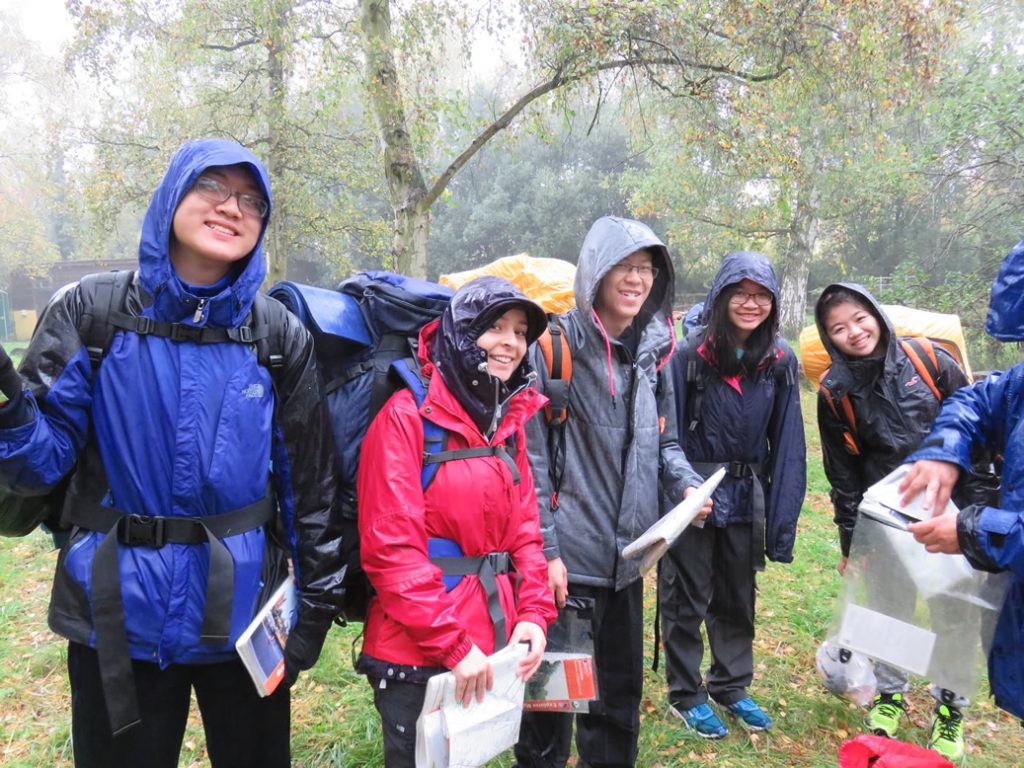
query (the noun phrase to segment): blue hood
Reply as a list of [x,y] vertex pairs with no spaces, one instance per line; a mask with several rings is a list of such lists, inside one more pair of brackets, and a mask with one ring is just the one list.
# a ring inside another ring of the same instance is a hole
[[1002,263],[992,287],[986,330],[993,338],[1002,341],[1024,341],[1024,240],[1013,247]]
[[775,272],[769,260],[764,255],[757,252],[733,252],[726,256],[713,281],[706,298],[698,321],[698,325],[707,325],[715,302],[723,290],[746,279],[752,280],[770,291],[774,299],[774,306],[771,318],[773,324],[772,335],[777,335],[779,330],[779,287]]
[[[144,219],[139,248],[140,276],[142,284],[154,303],[143,313],[165,322],[190,322],[196,306],[195,298],[189,296],[170,263],[169,248],[173,218],[178,205],[200,174],[208,167],[244,164],[249,167],[267,199],[271,203],[270,183],[265,167],[253,153],[233,141],[218,139],[201,139],[185,143],[175,153],[161,182],[154,193]],[[261,244],[270,217],[268,212],[255,248],[251,254],[232,269],[221,291],[210,299],[205,324],[221,327],[237,327],[248,315],[253,299],[265,277],[265,267]]]

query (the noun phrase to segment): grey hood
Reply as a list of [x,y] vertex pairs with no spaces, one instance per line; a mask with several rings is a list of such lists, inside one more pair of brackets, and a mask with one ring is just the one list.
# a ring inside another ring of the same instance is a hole
[[674,296],[674,272],[667,248],[648,226],[637,221],[610,216],[597,219],[588,232],[581,249],[574,285],[576,305],[583,314],[589,315],[593,307],[601,281],[614,266],[638,250],[645,249],[651,253],[653,264],[659,271],[647,300],[635,323],[642,328],[655,315],[665,316],[671,313]]

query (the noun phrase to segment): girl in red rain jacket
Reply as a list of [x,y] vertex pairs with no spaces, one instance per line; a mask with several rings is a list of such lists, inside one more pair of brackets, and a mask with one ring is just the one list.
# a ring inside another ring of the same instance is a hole
[[[530,384],[534,378],[525,351],[546,327],[544,312],[504,279],[484,276],[460,288],[441,317],[421,330],[419,351],[422,378],[429,384],[421,407],[405,387],[393,395],[373,421],[363,444],[357,485],[362,564],[375,592],[370,604],[358,670],[368,676],[382,721],[386,768],[414,767],[415,727],[429,677],[451,669],[457,678],[456,694],[467,706],[474,696],[480,701],[494,680],[487,656],[506,643],[529,641],[531,649],[518,671],[525,680],[537,669],[545,646],[547,625],[556,617],[540,535],[537,501],[526,452],[524,425],[547,401]],[[430,556],[449,555],[486,559],[494,574],[504,622],[491,620],[484,576],[446,577]],[[424,420],[446,430],[446,451],[503,446],[492,454],[443,462],[423,491]]]

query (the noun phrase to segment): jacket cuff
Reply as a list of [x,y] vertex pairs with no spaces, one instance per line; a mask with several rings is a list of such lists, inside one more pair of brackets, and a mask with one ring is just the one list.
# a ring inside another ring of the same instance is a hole
[[453,649],[441,660],[444,666],[451,670],[468,655],[474,645],[472,640],[465,631],[461,632],[462,638]]
[[852,542],[853,532],[852,530],[847,530],[840,528],[839,531],[839,535],[841,552],[843,557],[849,557]]
[[0,407],[0,429],[10,429],[22,426],[32,421],[33,415],[23,389],[16,397]]
[[981,545],[978,539],[978,520],[986,507],[979,505],[969,505],[959,512],[957,519],[957,538],[962,553],[974,569],[993,573],[997,573],[1003,570],[996,561],[991,558]]

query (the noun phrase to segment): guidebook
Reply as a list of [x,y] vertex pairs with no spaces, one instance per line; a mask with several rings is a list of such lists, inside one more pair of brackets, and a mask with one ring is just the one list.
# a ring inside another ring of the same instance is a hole
[[548,627],[547,647],[539,668],[526,684],[523,707],[524,711],[538,711],[584,713],[590,712],[590,702],[599,699],[594,659],[593,618],[595,601],[591,598],[568,594],[565,605],[559,612],[557,620]]
[[236,642],[236,650],[249,673],[261,697],[271,695],[284,676],[284,649],[288,634],[295,622],[297,601],[294,581],[290,576],[271,596]]
[[634,541],[623,549],[622,556],[627,559],[641,559],[640,566],[641,572],[646,574],[676,541],[686,527],[696,518],[704,504],[710,497],[725,475],[726,469],[722,467],[709,477],[699,488],[657,521]]

